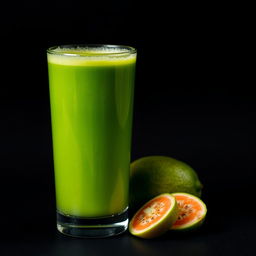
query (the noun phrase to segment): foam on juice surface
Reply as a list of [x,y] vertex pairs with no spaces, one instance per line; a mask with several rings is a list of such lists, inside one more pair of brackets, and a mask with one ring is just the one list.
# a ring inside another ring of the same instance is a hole
[[84,66],[90,66],[123,65],[135,63],[136,59],[136,52],[131,52],[125,48],[113,47],[93,47],[85,48],[87,47],[68,48],[58,47],[53,50],[47,53],[48,62],[55,64],[61,65]]

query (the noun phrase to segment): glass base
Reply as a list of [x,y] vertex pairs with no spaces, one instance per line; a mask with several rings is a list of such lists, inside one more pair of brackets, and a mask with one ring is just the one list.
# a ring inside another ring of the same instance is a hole
[[73,216],[68,216],[61,213],[57,211],[57,229],[63,234],[70,236],[84,238],[99,238],[112,236],[120,234],[126,231],[128,227],[128,208],[125,211],[119,214],[106,217],[96,218],[80,218]]

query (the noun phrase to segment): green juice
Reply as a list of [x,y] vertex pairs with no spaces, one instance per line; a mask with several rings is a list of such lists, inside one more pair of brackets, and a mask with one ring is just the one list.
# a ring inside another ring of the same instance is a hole
[[48,54],[48,66],[50,89],[52,127],[56,196],[57,209],[61,214],[82,217],[103,217],[123,212],[128,207],[128,197],[130,157],[133,99],[136,54],[119,54],[115,51],[112,55],[104,51],[89,51],[85,49],[73,50],[66,49],[54,54]]

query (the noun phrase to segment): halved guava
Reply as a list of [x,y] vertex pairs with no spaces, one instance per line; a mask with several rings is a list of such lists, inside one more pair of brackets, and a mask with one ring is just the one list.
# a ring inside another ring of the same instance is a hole
[[170,194],[166,193],[155,197],[142,206],[132,218],[129,224],[129,229],[130,233],[136,236],[143,238],[153,238],[159,236],[167,231],[173,223],[177,220],[179,211],[178,210],[178,206],[175,197]]
[[188,230],[192,229],[197,228],[202,224],[206,216],[207,210],[207,208],[203,201],[197,197],[187,193],[172,193],[172,194],[176,199],[178,205],[179,211],[179,215],[177,219],[170,229],[173,230]]

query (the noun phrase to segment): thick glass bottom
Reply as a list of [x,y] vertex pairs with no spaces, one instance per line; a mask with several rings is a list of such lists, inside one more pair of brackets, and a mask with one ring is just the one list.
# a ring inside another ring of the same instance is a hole
[[97,218],[79,218],[79,217],[63,215],[63,214],[57,211],[57,229],[63,234],[75,237],[88,238],[99,238],[112,236],[120,234],[126,231],[128,226],[128,208],[125,211],[119,214],[105,217]]

